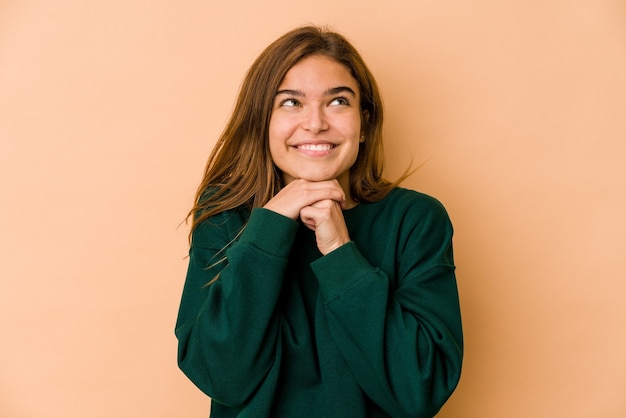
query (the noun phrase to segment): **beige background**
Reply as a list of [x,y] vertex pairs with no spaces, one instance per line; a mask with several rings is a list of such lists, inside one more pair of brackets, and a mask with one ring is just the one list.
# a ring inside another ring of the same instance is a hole
[[460,387],[438,417],[447,418],[626,417],[626,255],[626,169],[626,3],[622,0],[559,0],[320,1],[304,3],[289,1],[244,2],[116,0],[5,0],[0,3],[0,367],[0,416],[5,418],[206,417],[209,401],[177,369],[173,328],[186,266],[186,225],[179,226],[189,208],[207,156],[227,118],[243,74],[259,52],[281,33],[304,23],[325,23],[346,34],[358,47],[381,83],[387,110],[387,160],[391,177],[402,172],[412,154],[416,165],[426,163],[405,185],[437,196],[448,208],[456,228],[455,246],[466,338],[466,359]]

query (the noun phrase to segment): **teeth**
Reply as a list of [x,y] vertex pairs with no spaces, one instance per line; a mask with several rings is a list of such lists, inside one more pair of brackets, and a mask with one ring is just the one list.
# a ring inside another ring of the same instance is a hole
[[330,144],[303,144],[298,146],[299,149],[315,151],[327,151],[332,149],[334,145]]

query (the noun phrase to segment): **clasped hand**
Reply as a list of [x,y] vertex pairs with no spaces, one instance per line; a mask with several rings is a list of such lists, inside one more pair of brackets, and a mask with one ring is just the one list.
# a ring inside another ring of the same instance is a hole
[[263,207],[295,220],[300,218],[305,225],[315,232],[317,246],[320,252],[325,255],[350,241],[349,235],[342,211],[346,204],[346,197],[344,192],[337,180],[331,180],[315,182],[299,179],[290,182]]

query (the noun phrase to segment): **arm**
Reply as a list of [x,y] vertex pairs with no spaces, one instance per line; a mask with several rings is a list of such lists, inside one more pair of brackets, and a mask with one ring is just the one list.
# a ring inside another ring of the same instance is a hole
[[[202,224],[194,232],[190,254],[188,271],[182,297],[176,329],[176,335],[179,341],[179,367],[199,388],[216,401],[228,405],[241,405],[261,385],[276,362],[276,346],[278,335],[278,315],[276,306],[282,286],[285,266],[297,226],[296,222],[264,209],[254,209],[251,214],[246,228],[237,241],[227,249],[225,262],[214,264],[225,255],[221,250],[236,234],[244,221],[231,213],[221,215]],[[219,278],[211,284],[207,285],[219,272]],[[239,222],[232,221],[235,217]]]
[[[194,232],[190,254],[190,261],[175,333],[179,340],[179,366],[196,385],[213,399],[225,405],[237,406],[246,402],[262,383],[275,378],[280,365],[279,324],[278,302],[290,251],[298,226],[296,221],[302,208],[320,200],[331,199],[341,202],[346,198],[337,181],[313,182],[294,180],[278,192],[264,207],[252,211],[245,230],[226,252],[226,262],[215,264],[223,255],[221,251],[236,235],[246,221],[235,211],[222,213],[202,224]],[[219,279],[206,286],[219,274]],[[271,391],[271,383],[263,389]]]
[[412,225],[404,225],[406,237],[398,240],[403,243],[399,246],[395,269],[397,273],[395,289],[390,282],[390,278],[380,269],[372,267],[352,241],[311,264],[319,282],[325,303],[329,327],[333,339],[363,390],[371,399],[392,417],[433,417],[456,387],[460,375],[463,347],[459,305],[451,248],[452,228],[444,209],[439,205],[430,205],[429,210]]

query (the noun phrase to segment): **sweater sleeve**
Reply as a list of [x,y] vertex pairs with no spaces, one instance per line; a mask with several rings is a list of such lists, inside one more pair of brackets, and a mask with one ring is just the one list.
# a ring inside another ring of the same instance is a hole
[[[214,400],[225,405],[236,406],[243,404],[265,380],[276,361],[278,326],[278,315],[276,306],[282,286],[287,259],[297,228],[297,222],[265,209],[259,208],[252,211],[244,230],[236,241],[224,252],[223,248],[235,237],[244,221],[232,222],[228,219],[210,219],[199,226],[194,232],[189,258],[189,264],[175,331],[178,341],[178,362],[181,369],[199,388]],[[207,285],[218,275],[217,280]]]
[[352,241],[311,264],[319,282],[332,338],[364,392],[381,408],[394,417],[433,417],[455,389],[460,376],[463,348],[460,310],[452,254],[452,227],[444,208],[438,202],[431,205],[412,222],[403,224],[396,262],[394,284],[381,269],[372,267]]

